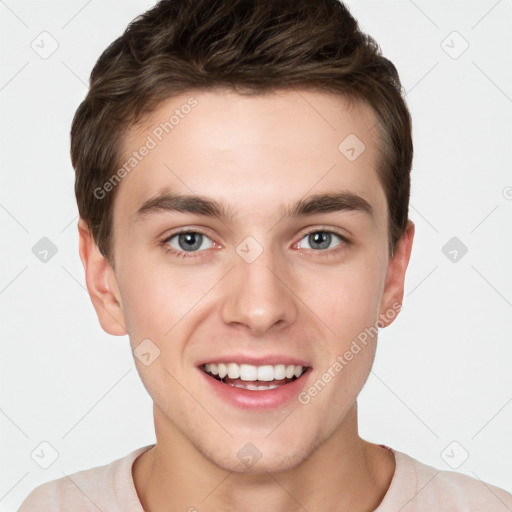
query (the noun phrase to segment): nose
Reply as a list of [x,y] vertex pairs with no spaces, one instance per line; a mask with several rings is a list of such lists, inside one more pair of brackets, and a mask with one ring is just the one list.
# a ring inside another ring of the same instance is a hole
[[293,287],[291,274],[285,262],[274,257],[271,251],[266,249],[255,261],[249,262],[234,254],[235,267],[230,273],[229,280],[225,283],[224,300],[222,311],[223,322],[232,326],[243,327],[255,336],[266,334],[269,330],[284,328],[295,321],[298,310],[297,300],[292,291]]

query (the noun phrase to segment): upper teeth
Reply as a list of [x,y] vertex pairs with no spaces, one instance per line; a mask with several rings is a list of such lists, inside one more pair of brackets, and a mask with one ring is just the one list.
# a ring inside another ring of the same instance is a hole
[[240,379],[246,381],[264,381],[281,380],[287,378],[300,377],[303,372],[303,367],[301,366],[279,364],[275,365],[256,366],[245,364],[239,365],[235,363],[220,363],[218,364],[204,364],[204,370],[214,375],[218,375],[221,379],[227,376],[232,379]]

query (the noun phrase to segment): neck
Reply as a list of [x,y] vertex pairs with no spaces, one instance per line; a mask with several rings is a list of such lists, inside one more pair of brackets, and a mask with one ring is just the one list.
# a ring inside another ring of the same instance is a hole
[[[394,456],[386,449],[360,439],[357,429],[357,406],[355,402],[340,426],[328,440],[318,448],[303,462],[289,470],[273,473],[239,473],[226,471],[214,464],[201,453],[176,429],[156,428],[157,442],[155,446],[137,458],[132,469],[135,486],[145,512],[160,512],[174,510],[210,512],[217,511],[239,511],[255,512],[263,509],[275,512],[299,512],[305,509],[309,512],[340,512],[358,510],[375,510],[388,490],[395,468]],[[155,406],[155,425],[161,425],[165,418]]]

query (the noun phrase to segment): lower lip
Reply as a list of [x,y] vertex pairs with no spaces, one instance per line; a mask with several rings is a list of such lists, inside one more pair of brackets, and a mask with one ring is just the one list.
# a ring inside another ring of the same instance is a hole
[[[255,410],[259,410],[276,408],[290,401],[295,398],[305,386],[310,370],[309,369],[301,375],[301,377],[293,381],[273,389],[263,390],[248,390],[232,386],[219,381],[205,373],[204,371],[199,368],[198,369],[209,386],[211,386],[215,394],[225,401],[239,408]],[[262,382],[262,385],[266,384]]]

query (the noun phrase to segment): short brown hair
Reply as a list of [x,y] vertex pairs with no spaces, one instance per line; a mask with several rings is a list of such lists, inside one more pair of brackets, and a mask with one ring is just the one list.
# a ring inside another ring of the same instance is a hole
[[120,164],[121,141],[132,126],[166,99],[189,90],[210,90],[224,86],[245,94],[257,94],[290,87],[311,88],[363,101],[372,107],[378,120],[382,155],[377,171],[388,202],[389,251],[392,256],[407,224],[413,150],[410,115],[402,94],[402,88],[396,68],[382,53],[376,42],[360,30],[357,22],[343,3],[337,0],[161,0],[152,8],[132,21],[121,36],[103,52],[92,70],[88,94],[75,113],[71,130],[71,159],[76,172],[75,191],[80,216],[86,221],[100,250],[105,257],[111,258],[112,213],[116,189],[99,200],[94,192],[112,176]]

